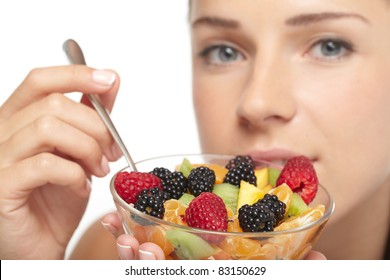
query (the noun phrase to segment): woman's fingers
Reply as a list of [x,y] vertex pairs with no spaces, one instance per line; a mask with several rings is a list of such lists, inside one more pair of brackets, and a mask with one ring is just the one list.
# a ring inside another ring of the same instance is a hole
[[[32,123],[40,124],[42,120],[49,120],[48,116],[52,116],[78,129],[96,140],[99,144],[109,160],[116,160],[120,155],[116,146],[106,127],[96,112],[96,111],[86,106],[72,100],[59,93],[55,93],[44,98],[37,102],[27,106],[9,118],[8,121],[1,124],[3,133],[0,138],[3,141]],[[49,128],[53,130],[59,130],[54,126]]]
[[[109,173],[108,160],[115,160],[120,157],[120,153],[107,129],[95,110],[84,104],[69,99],[64,93],[77,92],[89,94],[107,95],[102,101],[107,110],[112,108],[119,84],[119,78],[115,72],[97,70],[81,65],[34,69],[0,108],[0,176],[1,180],[0,197],[0,218],[7,221],[8,227],[2,228],[2,248],[9,251],[9,256],[22,255],[26,258],[39,258],[45,255],[61,258],[68,242],[81,218],[86,206],[91,189],[91,183],[89,179],[92,175],[101,177]],[[13,243],[27,250],[20,253],[12,251]],[[25,238],[31,236],[35,238]]]
[[91,189],[90,182],[83,169],[77,163],[60,157],[50,153],[41,153],[41,154],[28,158],[9,167],[0,169],[0,176],[2,179],[2,188],[0,188],[0,196],[2,199],[2,211],[10,212],[19,208],[25,203],[29,196],[29,194],[39,186],[56,185],[69,189],[82,197],[88,197]]
[[103,226],[117,238],[117,249],[120,259],[125,260],[141,259],[144,260],[165,260],[165,255],[161,248],[157,245],[153,243],[149,242],[139,244],[138,240],[131,236],[123,233],[123,230],[121,222],[117,212],[113,212],[105,215],[101,222]]
[[123,234],[118,237],[117,242],[117,249],[120,259],[125,260],[134,260],[138,259],[143,260],[164,260],[165,258],[164,253],[160,247],[154,243],[148,242],[141,244],[133,237],[129,235]]
[[[115,92],[111,92],[108,94],[100,94],[98,98],[99,98],[102,103],[109,112],[111,112],[114,104],[117,92],[117,87],[119,86],[119,82],[116,83],[118,84],[115,84],[116,91]],[[92,107],[91,103],[85,94],[82,98],[81,101],[81,103],[86,104],[90,107]],[[111,70],[103,70],[103,72],[95,72],[95,75],[99,73],[106,73],[106,71],[113,72],[111,73],[116,73],[115,71]],[[116,74],[116,80],[119,80],[118,76],[120,75]]]
[[148,242],[141,244],[139,247],[138,254],[139,252],[139,259],[146,260],[163,260],[165,259],[165,255],[161,248],[157,245],[155,243]]
[[1,123],[1,130],[5,132],[0,135],[0,141],[3,141],[31,122],[46,115],[53,115],[62,120],[86,133],[97,140],[109,160],[116,160],[122,155],[118,149],[104,124],[94,109],[73,101],[63,95],[63,93],[78,91],[77,92],[101,94],[101,99],[106,108],[111,109],[113,105],[119,85],[119,77],[114,71],[96,70],[80,65],[73,65],[71,66],[62,66],[36,69],[31,72],[0,109],[0,119],[8,120]]
[[138,255],[139,246],[139,242],[133,237],[129,235],[123,234],[117,238],[117,248],[118,254],[120,259],[125,260],[135,260],[139,259],[139,253]]
[[326,257],[321,253],[317,251],[313,251],[313,250],[308,253],[308,254],[305,258],[305,260],[326,260]]
[[53,116],[47,115],[40,118],[23,128],[4,142],[0,144],[0,153],[2,157],[0,160],[0,168],[14,164],[19,161],[45,152],[65,155],[80,163],[88,172],[99,177],[103,177],[109,173],[108,162],[96,140],[88,135],[60,120]]
[[[115,95],[119,86],[119,79],[115,72],[104,70],[97,70],[81,65],[70,65],[68,66],[61,66],[42,68],[38,68],[31,71],[23,82],[3,105],[0,111],[0,118],[6,119],[29,104],[33,103],[54,92],[66,93],[71,92],[81,92],[87,94],[111,94]],[[109,104],[105,104],[109,110],[112,106],[113,98],[106,98]]]
[[102,218],[101,222],[105,229],[109,231],[113,236],[117,238],[124,233],[120,218],[119,217],[117,212],[112,212],[107,214]]

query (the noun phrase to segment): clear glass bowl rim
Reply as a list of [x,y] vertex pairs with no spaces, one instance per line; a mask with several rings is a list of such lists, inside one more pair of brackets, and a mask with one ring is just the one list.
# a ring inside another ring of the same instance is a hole
[[[329,200],[327,209],[322,217],[313,222],[303,226],[287,230],[267,232],[222,232],[195,228],[170,222],[151,216],[136,209],[129,204],[126,203],[117,193],[114,186],[114,179],[118,173],[127,170],[131,171],[128,165],[116,172],[112,177],[110,181],[110,190],[114,200],[117,203],[124,209],[128,210],[132,215],[136,215],[157,225],[173,228],[184,231],[199,234],[205,234],[227,236],[231,236],[251,238],[265,238],[301,232],[315,227],[328,220],[334,211],[335,203],[328,190],[319,183],[319,189],[321,189]],[[230,155],[193,153],[195,154],[180,154],[164,155],[145,159],[135,162],[136,166],[142,163],[166,158],[183,157],[198,157],[215,158],[229,160],[235,156]],[[276,166],[273,163],[261,160],[255,162],[272,166]]]

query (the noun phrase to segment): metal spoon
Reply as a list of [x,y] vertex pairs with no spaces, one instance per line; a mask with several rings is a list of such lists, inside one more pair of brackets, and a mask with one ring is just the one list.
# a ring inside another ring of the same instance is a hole
[[[87,94],[87,96],[96,110],[111,134],[114,139],[118,145],[129,166],[132,171],[137,171],[135,164],[115,127],[111,119],[107,110],[102,104],[98,95],[91,94]],[[63,49],[67,56],[70,63],[73,64],[79,64],[86,65],[85,59],[82,51],[80,47],[77,42],[71,39],[67,39],[63,45]]]

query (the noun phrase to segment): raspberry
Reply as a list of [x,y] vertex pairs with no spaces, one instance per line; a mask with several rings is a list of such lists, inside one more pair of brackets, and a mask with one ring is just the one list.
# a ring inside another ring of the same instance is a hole
[[244,232],[266,232],[275,230],[273,226],[275,217],[273,212],[266,206],[262,204],[256,204],[252,205],[244,204],[239,210],[238,214],[238,218],[240,226]]
[[307,157],[303,156],[299,156],[291,158],[287,161],[278,178],[276,183],[279,185],[286,183],[292,190],[300,195],[307,205],[314,199],[317,192],[318,186],[318,179],[314,168],[311,162]]
[[164,215],[165,210],[164,206],[164,202],[170,198],[169,194],[163,191],[158,187],[154,187],[156,188],[145,189],[140,192],[137,197],[134,207],[140,211],[149,215],[162,219]]
[[228,217],[226,207],[223,201],[220,197],[213,193],[209,192],[203,192],[198,196],[193,199],[189,204],[185,212],[185,219],[189,226],[207,230],[210,230],[226,232],[228,225]]
[[161,177],[162,182],[163,190],[171,195],[171,197],[178,200],[187,189],[187,179],[183,174],[183,173],[179,171],[176,171],[169,174],[162,178]]
[[284,218],[284,215],[286,211],[286,205],[284,202],[280,201],[276,195],[265,194],[265,196],[261,199],[256,202],[255,205],[260,206],[258,205],[263,205],[267,207],[274,215],[273,225],[274,227],[278,225],[280,221]]
[[226,165],[225,167],[230,170],[238,166],[241,162],[245,162],[247,163],[254,168],[255,166],[253,159],[250,156],[246,155],[239,155],[229,161]]
[[114,180],[114,186],[118,194],[123,200],[129,204],[132,203],[134,204],[138,195],[142,190],[151,188],[156,187],[160,188],[162,190],[161,180],[153,174],[140,172],[129,172],[125,171],[117,174]]
[[188,188],[189,192],[195,196],[199,195],[203,192],[211,192],[215,183],[216,179],[216,176],[214,171],[209,168],[204,166],[200,166],[193,169],[191,171],[187,179]]
[[225,176],[224,181],[224,183],[229,183],[238,187],[240,187],[240,183],[242,179],[243,180],[251,184],[257,186],[256,177],[254,173],[254,167],[248,163],[243,161],[238,164],[239,165],[229,170]]

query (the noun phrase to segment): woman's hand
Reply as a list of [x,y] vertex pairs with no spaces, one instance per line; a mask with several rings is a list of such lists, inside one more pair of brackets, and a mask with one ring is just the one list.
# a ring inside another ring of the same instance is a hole
[[78,65],[36,69],[30,72],[23,82],[0,108],[0,259],[62,259],[67,245],[85,210],[91,187],[91,176],[104,177],[109,171],[108,162],[119,158],[120,154],[104,124],[84,96],[80,103],[65,97],[63,93],[76,92],[100,94],[102,101],[108,110],[112,108],[119,85],[119,77],[111,71],[101,71]]
[[157,245],[153,243],[149,242],[139,244],[138,240],[130,235],[124,234],[120,219],[117,213],[113,212],[108,214],[104,216],[101,222],[105,229],[109,231],[113,235],[117,238],[117,251],[120,259],[125,260],[165,260],[165,255],[162,249]]
[[305,258],[305,260],[326,260],[326,257],[321,253],[317,251],[311,250]]
[[[148,260],[164,260],[165,258],[164,253],[160,247],[154,243],[148,242],[141,244],[133,237],[129,235],[124,234],[119,216],[115,211],[114,213],[110,213],[104,216],[101,222],[104,227],[112,234],[117,238],[117,249],[120,259],[125,260],[133,260],[137,259]],[[322,253],[311,250],[304,260],[326,260],[325,256]]]

